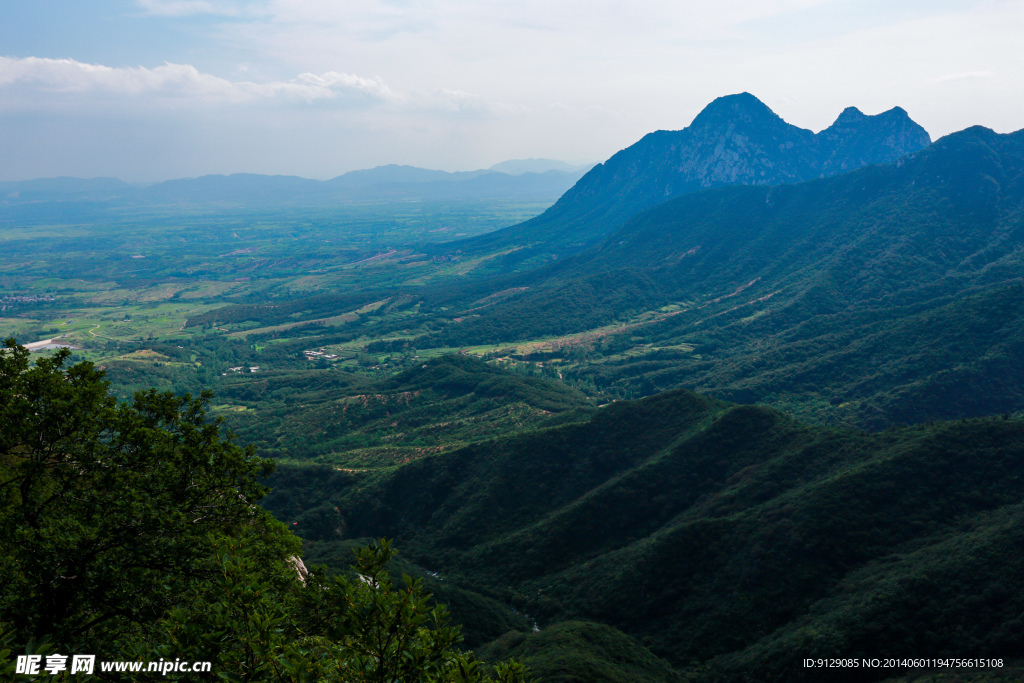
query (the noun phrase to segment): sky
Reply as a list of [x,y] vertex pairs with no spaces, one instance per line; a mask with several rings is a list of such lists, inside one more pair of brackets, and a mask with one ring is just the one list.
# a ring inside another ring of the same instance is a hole
[[602,161],[652,130],[684,128],[715,97],[745,91],[754,94],[788,122],[818,132],[850,105],[872,115],[900,105],[935,138],[978,124],[1005,134],[1024,127],[1024,0],[503,0],[36,0],[4,3],[0,13],[0,181],[58,176],[113,177],[139,182],[237,172],[296,175],[326,179],[352,170],[394,163],[453,171],[485,168],[507,159],[540,157],[579,163]]

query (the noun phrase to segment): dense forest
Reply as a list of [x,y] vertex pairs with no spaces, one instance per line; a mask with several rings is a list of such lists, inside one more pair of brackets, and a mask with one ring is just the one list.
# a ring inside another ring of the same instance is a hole
[[[586,422],[479,444],[415,461],[374,482],[354,478],[334,483],[327,501],[341,511],[333,530],[320,527],[313,533],[322,548],[331,537],[393,536],[410,558],[458,585],[500,598],[545,626],[575,619],[606,624],[632,636],[642,647],[701,680],[882,680],[891,673],[801,671],[804,657],[902,657],[908,652],[930,652],[937,656],[1015,657],[1022,647],[1017,622],[1024,606],[1010,588],[1024,578],[1021,496],[1024,479],[1024,421],[999,417],[887,430],[877,434],[804,425],[772,409],[724,404],[687,392],[670,392],[636,402],[620,402],[602,409]],[[280,473],[293,495],[323,488],[324,474],[287,468]],[[483,652],[517,651],[507,637]],[[284,512],[271,497],[268,509]]]

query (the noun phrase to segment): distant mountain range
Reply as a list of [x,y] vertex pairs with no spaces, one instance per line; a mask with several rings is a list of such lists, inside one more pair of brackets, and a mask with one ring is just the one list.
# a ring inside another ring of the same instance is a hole
[[350,172],[329,180],[321,181],[292,176],[248,174],[216,175],[170,180],[150,185],[130,184],[114,178],[83,178],[62,177],[0,183],[0,211],[14,207],[23,208],[50,202],[83,202],[99,204],[174,204],[217,203],[249,206],[290,205],[328,205],[333,203],[423,200],[461,200],[534,197],[548,201],[562,194],[585,173],[589,166],[578,167],[547,159],[528,159],[503,161],[490,169],[462,172],[449,172],[408,166],[390,165]]
[[595,165],[591,164],[572,165],[564,162],[549,159],[537,158],[509,160],[491,166],[489,170],[514,175],[518,175],[526,173],[545,173],[553,170],[569,173],[586,172]]
[[452,248],[467,253],[485,252],[520,247],[516,254],[505,259],[505,265],[535,263],[536,257],[565,256],[601,239],[634,214],[672,198],[695,191],[730,185],[778,185],[834,175],[872,164],[885,164],[930,145],[929,134],[898,107],[871,117],[852,107],[845,109],[832,126],[816,134],[785,122],[754,96],[744,93],[715,99],[683,130],[653,132],[590,170],[546,212],[525,223],[452,244]]

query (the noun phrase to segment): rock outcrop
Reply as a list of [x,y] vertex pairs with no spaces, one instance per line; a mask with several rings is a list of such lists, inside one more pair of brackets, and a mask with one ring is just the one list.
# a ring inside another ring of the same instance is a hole
[[899,107],[876,115],[867,116],[854,107],[846,108],[831,126],[816,134],[788,123],[750,93],[741,93],[715,99],[683,130],[653,132],[594,167],[541,216],[513,227],[459,243],[463,253],[532,244],[514,257],[569,254],[599,240],[631,216],[668,199],[691,192],[729,185],[773,185],[794,183],[837,174],[872,164],[887,164],[929,145],[931,136]]

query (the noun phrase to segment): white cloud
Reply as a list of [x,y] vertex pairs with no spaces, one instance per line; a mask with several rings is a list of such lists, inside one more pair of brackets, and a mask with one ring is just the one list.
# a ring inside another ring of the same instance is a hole
[[504,116],[529,113],[529,108],[493,101],[481,95],[456,89],[441,88],[432,94],[417,96],[417,104],[426,110],[439,110],[444,112]]
[[369,79],[350,74],[330,71],[320,75],[309,73],[300,74],[296,79],[299,83],[306,84],[321,91],[336,92],[337,88],[351,89],[370,95],[381,100],[398,101],[402,99],[378,78]]
[[113,67],[65,59],[0,57],[0,110],[44,110],[48,108],[121,106],[127,101],[137,106],[172,107],[244,106],[277,103],[297,105],[330,104],[345,109],[385,106],[408,113],[484,116],[506,116],[528,113],[528,108],[492,100],[482,95],[458,89],[442,88],[396,92],[379,75],[371,78],[338,71],[304,72],[287,81],[266,81],[234,80],[202,72],[192,65],[167,63],[156,67]]
[[200,14],[207,14],[227,16],[238,16],[242,15],[242,10],[236,3],[218,2],[212,2],[208,0],[137,0],[137,4],[149,15],[158,16],[176,17]]
[[[68,43],[68,54],[52,55],[52,41],[25,48],[25,53],[76,59],[0,59],[0,138],[54,147],[16,157],[0,143],[0,174],[50,158],[48,174],[61,174],[68,149],[81,148],[82,165],[108,163],[101,173],[119,175],[116,164],[146,158],[154,177],[246,170],[331,176],[349,169],[394,162],[465,170],[510,158],[604,159],[653,130],[683,128],[714,97],[749,90],[794,124],[820,131],[850,104],[872,114],[899,104],[935,136],[978,123],[1003,132],[1021,127],[1024,108],[1024,0],[906,0],[900,3],[847,0],[482,0],[135,0],[130,18],[140,30],[137,39],[115,49]],[[82,27],[82,36],[107,34]],[[151,151],[141,157],[131,151],[142,146]]]
[[333,71],[322,74],[304,73],[289,81],[252,82],[231,80],[201,72],[192,65],[168,63],[154,68],[140,67],[124,68],[85,63],[70,59],[26,58],[0,57],[0,106],[7,108],[43,108],[54,102],[93,103],[125,98],[143,103],[150,101],[162,104],[244,104],[273,101],[294,102],[336,101],[351,103],[395,102],[401,99],[382,80]]

